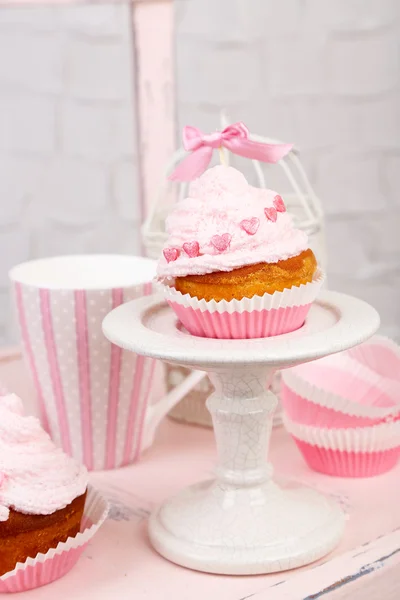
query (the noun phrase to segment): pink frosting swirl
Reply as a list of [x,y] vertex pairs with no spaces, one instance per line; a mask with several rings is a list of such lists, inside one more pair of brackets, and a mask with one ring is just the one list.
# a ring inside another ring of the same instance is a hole
[[65,507],[85,492],[88,482],[87,470],[54,445],[49,436],[42,428],[38,419],[24,415],[22,402],[14,393],[0,398],[0,521],[6,521],[9,516],[9,509],[12,508],[21,513],[47,515]]
[[[166,222],[166,229],[169,237],[165,247],[167,255],[169,249],[176,249],[177,258],[168,262],[164,254],[158,263],[158,278],[163,279],[180,276],[205,274],[216,271],[229,271],[247,265],[265,262],[272,263],[298,255],[308,247],[308,238],[304,232],[294,227],[291,216],[286,212],[276,212],[276,221],[267,218],[265,209],[274,209],[274,201],[278,194],[271,190],[257,188],[250,186],[243,175],[234,168],[219,165],[208,170],[190,185],[189,197],[178,203]],[[199,248],[199,256],[189,256],[183,249],[183,244],[192,244],[197,241]],[[225,249],[221,250],[224,246],[227,238],[230,242]],[[225,236],[219,245],[220,236]]]

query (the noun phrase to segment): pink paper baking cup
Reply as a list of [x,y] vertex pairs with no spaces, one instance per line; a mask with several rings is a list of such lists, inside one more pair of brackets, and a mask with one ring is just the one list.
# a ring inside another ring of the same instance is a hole
[[283,382],[281,390],[281,400],[285,411],[289,418],[298,423],[314,426],[337,428],[350,428],[366,426],[370,426],[384,422],[381,418],[373,418],[349,415],[313,402],[297,394],[287,385]]
[[290,332],[298,329],[303,325],[311,305],[296,307],[239,313],[209,313],[182,306],[177,303],[169,302],[182,324],[191,334],[202,337],[225,339],[243,339],[269,337]]
[[224,301],[207,301],[193,297],[188,294],[183,295],[173,287],[165,286],[166,299],[184,326],[191,334],[203,337],[226,339],[242,339],[268,337],[287,333],[300,328],[304,323],[309,310],[323,283],[324,277],[322,271],[318,270],[313,281],[307,284],[271,294],[238,300]]
[[398,383],[379,376],[368,368],[349,357],[346,352],[338,355],[322,359],[284,371],[282,375],[282,385],[281,398],[284,409],[291,420],[301,424],[335,428],[349,428],[371,426],[400,418],[400,387]]
[[389,423],[361,428],[333,429],[312,427],[296,423],[285,417],[284,421],[287,429],[293,438],[308,465],[314,470],[329,475],[344,477],[369,477],[386,472],[395,466],[400,456],[400,422]]
[[84,512],[81,525],[81,531],[74,538],[70,538],[65,542],[59,543],[56,548],[50,550],[45,554],[40,553],[34,558],[29,558],[23,563],[18,563],[13,571],[7,573],[0,577],[0,593],[22,592],[46,585],[60,578],[72,569],[90,541],[107,518],[109,507],[107,501],[92,486],[88,486]]
[[400,453],[400,448],[396,448],[381,452],[367,453],[345,452],[320,448],[299,440],[292,436],[309,467],[313,470],[328,475],[340,477],[352,477],[357,478],[370,477],[385,473],[389,471],[396,466]]
[[390,380],[396,381],[400,384],[400,347],[392,340],[383,336],[375,335],[367,341],[347,351],[349,356],[377,374]]

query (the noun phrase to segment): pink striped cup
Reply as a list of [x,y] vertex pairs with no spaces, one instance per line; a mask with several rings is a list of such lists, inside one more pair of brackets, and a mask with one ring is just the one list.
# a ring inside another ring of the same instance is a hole
[[[116,255],[83,255],[49,258],[27,262],[14,267],[10,273],[25,357],[36,389],[40,414],[43,424],[54,440],[66,452],[85,464],[89,470],[112,469],[137,461],[144,449],[151,445],[156,428],[160,421],[181,396],[178,388],[155,404],[151,404],[156,379],[153,375],[156,361],[123,350],[107,341],[102,332],[102,321],[109,311],[122,303],[152,293],[151,282],[155,274],[155,261],[139,257]],[[180,386],[187,392],[188,380]]]

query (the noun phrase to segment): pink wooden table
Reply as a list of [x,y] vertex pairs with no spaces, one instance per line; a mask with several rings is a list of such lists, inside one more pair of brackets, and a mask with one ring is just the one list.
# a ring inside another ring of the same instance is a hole
[[[292,571],[264,576],[231,577],[203,574],[179,567],[158,556],[149,545],[146,534],[146,517],[154,506],[182,487],[211,476],[216,456],[212,434],[207,430],[166,421],[160,429],[155,445],[145,455],[141,464],[115,471],[91,474],[91,481],[109,497],[112,504],[110,518],[88,548],[79,563],[66,577],[46,587],[16,596],[32,600],[128,600],[155,599],[194,600],[243,600],[247,598],[273,600],[340,600],[400,600],[400,467],[388,474],[368,480],[350,480],[331,478],[311,472],[305,465],[291,440],[283,429],[276,430],[273,435],[271,457],[278,478],[295,480],[310,485],[338,499],[348,515],[346,534],[339,548],[328,557],[308,567]],[[33,394],[22,367],[19,352],[17,348],[0,354],[0,380],[11,390],[19,394],[34,412]]]

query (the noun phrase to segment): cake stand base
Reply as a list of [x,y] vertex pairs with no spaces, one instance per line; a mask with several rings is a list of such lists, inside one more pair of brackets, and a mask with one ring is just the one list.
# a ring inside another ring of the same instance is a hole
[[235,575],[269,573],[295,568],[317,560],[332,550],[340,540],[344,529],[344,515],[337,505],[322,495],[308,488],[282,489],[271,481],[263,485],[244,489],[232,488],[208,481],[189,487],[168,501],[150,517],[149,534],[152,545],[163,556],[171,561],[192,569],[213,573]]
[[103,322],[103,329],[108,339],[122,347],[144,355],[162,359],[171,364],[207,371],[214,389],[206,404],[211,415],[215,434],[218,457],[214,480],[191,486],[163,504],[150,518],[149,528],[150,540],[158,552],[175,563],[197,570],[223,574],[258,574],[286,570],[313,562],[334,548],[343,533],[345,518],[339,506],[313,490],[295,485],[280,487],[272,480],[272,466],[266,461],[277,398],[269,389],[276,371],[340,351],[362,342],[375,332],[379,324],[379,318],[373,307],[353,298],[330,292],[314,303],[303,327],[297,331],[272,338],[241,340],[216,340],[191,336],[181,327],[172,311],[160,297],[146,298],[122,305],[110,313]]

